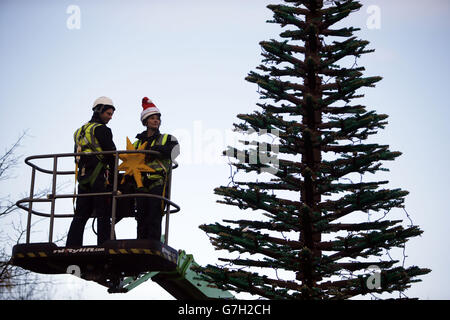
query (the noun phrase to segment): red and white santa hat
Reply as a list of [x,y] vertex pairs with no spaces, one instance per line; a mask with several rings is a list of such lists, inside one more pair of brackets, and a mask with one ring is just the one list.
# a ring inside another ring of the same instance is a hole
[[148,97],[144,97],[142,100],[142,104],[143,110],[141,113],[141,120],[144,124],[144,120],[148,117],[154,114],[158,114],[161,115],[160,111],[159,110],[156,106]]

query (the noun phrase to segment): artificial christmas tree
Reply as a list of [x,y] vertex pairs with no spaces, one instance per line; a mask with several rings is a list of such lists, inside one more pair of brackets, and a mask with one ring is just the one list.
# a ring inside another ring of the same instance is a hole
[[[365,141],[386,125],[387,115],[365,110],[365,106],[352,102],[362,96],[357,90],[373,86],[381,77],[363,77],[364,68],[345,64],[349,57],[356,58],[373,51],[367,49],[368,42],[357,39],[354,35],[356,28],[333,28],[334,25],[362,6],[358,1],[329,1],[317,0],[301,1],[285,0],[283,5],[268,5],[275,18],[270,21],[286,29],[280,34],[281,39],[260,42],[264,59],[257,72],[250,72],[246,80],[258,85],[262,103],[256,104],[262,109],[251,114],[237,115],[243,122],[234,125],[237,131],[264,133],[276,139],[271,144],[245,140],[242,149],[232,147],[224,153],[237,159],[232,165],[240,172],[260,174],[258,178],[251,181],[233,179],[229,185],[216,188],[215,193],[223,197],[219,202],[239,207],[244,215],[250,215],[247,209],[254,210],[251,218],[232,220],[200,226],[209,236],[216,249],[239,253],[238,257],[220,258],[228,264],[219,266],[207,265],[201,272],[222,289],[244,292],[271,299],[345,299],[369,293],[402,292],[430,270],[414,266],[407,269],[385,255],[392,248],[403,248],[407,240],[423,233],[417,226],[403,226],[401,220],[387,220],[387,213],[394,208],[402,208],[407,190],[382,188],[388,181],[370,181],[367,174],[388,170],[382,167],[382,161],[393,160],[402,153],[390,151],[388,146]],[[368,219],[368,214],[373,215],[378,213],[383,216],[378,219]]]

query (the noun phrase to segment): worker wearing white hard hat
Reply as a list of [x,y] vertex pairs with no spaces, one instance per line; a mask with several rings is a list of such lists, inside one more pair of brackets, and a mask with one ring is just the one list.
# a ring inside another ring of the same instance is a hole
[[[111,129],[106,126],[112,118],[115,110],[115,106],[110,98],[102,96],[94,101],[92,109],[93,113],[91,120],[75,131],[74,135],[75,147],[75,153],[87,153],[116,150]],[[77,197],[75,213],[68,233],[66,247],[75,247],[82,246],[84,229],[87,222],[94,212],[97,219],[97,243],[100,245],[109,239],[111,225],[110,221],[111,211],[111,198],[104,196],[95,196],[91,197]],[[76,157],[76,173],[78,184],[78,194],[99,193],[110,191],[112,173],[114,169],[114,157],[111,155],[103,155],[82,156]]]

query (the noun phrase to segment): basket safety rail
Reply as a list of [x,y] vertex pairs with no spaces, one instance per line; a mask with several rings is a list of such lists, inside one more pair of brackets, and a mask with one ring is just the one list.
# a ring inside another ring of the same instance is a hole
[[[111,232],[110,239],[115,241],[115,228],[117,213],[117,200],[121,198],[148,197],[162,199],[165,203],[165,235],[164,243],[168,245],[169,215],[180,211],[180,207],[175,203],[170,200],[172,170],[179,166],[174,160],[167,174],[167,182],[166,197],[161,196],[148,193],[132,193],[122,194],[118,189],[119,182],[118,181],[119,174],[118,170],[119,154],[140,153],[150,154],[156,156],[160,155],[160,152],[149,150],[121,150],[119,151],[106,151],[85,153],[81,152],[77,153],[70,153],[50,154],[30,156],[25,159],[25,163],[32,168],[31,180],[29,197],[20,200],[16,202],[16,206],[28,212],[26,236],[26,243],[30,244],[31,224],[31,218],[33,214],[38,216],[50,218],[49,233],[49,244],[53,241],[54,218],[71,218],[75,214],[59,214],[55,213],[55,205],[56,199],[85,197],[106,196],[111,196],[112,200],[111,221]],[[58,171],[58,159],[62,158],[82,156],[110,155],[113,154],[115,158],[113,185],[112,191],[99,193],[75,194],[56,194],[57,175],[75,175],[75,171]],[[34,191],[37,171],[43,173],[52,175],[52,179],[51,194],[47,194],[47,198],[34,198]],[[33,209],[33,202],[50,202],[50,213],[39,212]],[[53,159],[53,165],[51,170],[42,168],[31,161],[38,159]]]

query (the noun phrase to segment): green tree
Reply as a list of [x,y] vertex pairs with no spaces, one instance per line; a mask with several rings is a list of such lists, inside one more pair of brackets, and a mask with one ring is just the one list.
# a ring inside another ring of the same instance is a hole
[[[404,199],[408,192],[399,188],[392,189],[386,188],[387,181],[370,181],[366,175],[388,170],[381,163],[396,159],[402,153],[388,150],[390,146],[367,142],[368,138],[386,125],[387,115],[366,110],[365,106],[352,102],[361,97],[360,89],[373,86],[382,78],[377,76],[363,77],[364,68],[352,63],[362,55],[374,51],[367,49],[369,42],[358,39],[354,34],[359,28],[333,26],[363,6],[357,1],[285,0],[284,4],[267,6],[273,13],[273,20],[267,22],[279,24],[283,29],[279,40],[260,41],[263,52],[263,63],[248,74],[246,80],[258,85],[261,103],[256,104],[260,109],[251,114],[239,114],[240,124],[233,124],[237,131],[262,133],[275,138],[274,143],[267,144],[247,138],[241,150],[231,146],[224,154],[239,160],[232,163],[238,173],[243,171],[247,181],[239,181],[234,177],[229,185],[216,188],[215,193],[223,197],[218,202],[256,211],[253,219],[226,220],[220,223],[199,226],[207,233],[216,249],[240,253],[237,258],[220,258],[228,264],[217,266],[209,265],[203,268],[204,275],[222,288],[272,299],[345,299],[367,293],[402,292],[418,281],[417,277],[431,271],[415,266],[406,268],[385,254],[392,248],[403,248],[408,239],[419,235],[423,232],[415,225],[403,226],[401,220],[388,220],[385,215],[393,208],[404,208]],[[248,181],[248,174],[257,173],[259,179]],[[383,216],[378,219],[368,219],[366,214]]]

